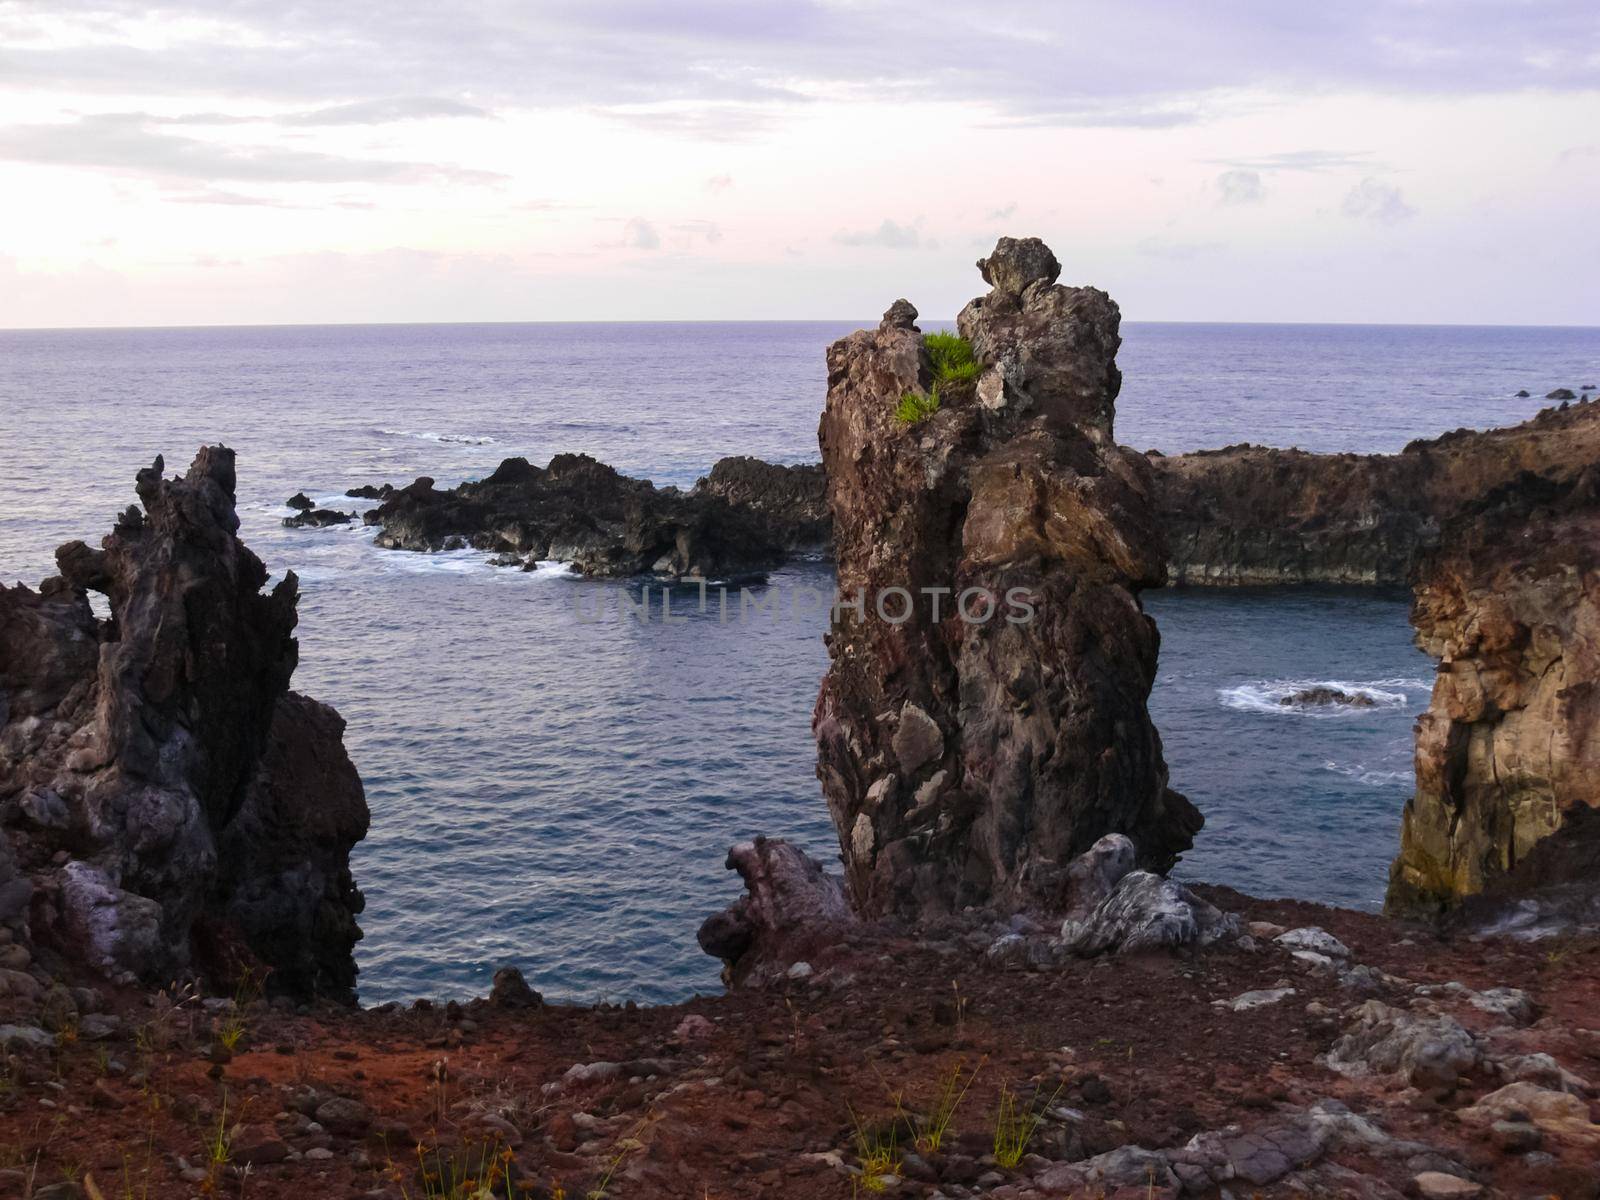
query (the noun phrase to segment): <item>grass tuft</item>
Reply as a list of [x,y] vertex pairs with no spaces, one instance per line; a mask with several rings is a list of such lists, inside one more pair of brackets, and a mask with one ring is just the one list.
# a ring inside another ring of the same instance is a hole
[[1020,1163],[1047,1110],[1060,1094],[1061,1087],[1040,1105],[1037,1092],[1029,1105],[1022,1104],[1018,1095],[1006,1085],[1002,1085],[997,1114],[993,1145],[995,1161],[1003,1168],[1012,1169]]
[[925,1153],[935,1153],[940,1150],[960,1104],[984,1064],[983,1059],[964,1077],[964,1060],[957,1060],[938,1080],[939,1087],[922,1132],[916,1143],[918,1149]]
[[895,410],[895,417],[902,425],[909,426],[916,425],[939,410],[940,406],[939,388],[935,386],[926,394],[910,391],[903,394]]
[[897,1097],[894,1116],[885,1124],[867,1124],[847,1105],[853,1129],[853,1140],[861,1171],[860,1186],[870,1192],[881,1192],[887,1189],[883,1177],[898,1175],[902,1164],[902,1154],[899,1147],[899,1124],[905,1117]]
[[966,383],[975,381],[981,372],[981,364],[977,361],[972,346],[967,340],[952,332],[935,332],[925,336],[924,345],[928,352],[936,384]]

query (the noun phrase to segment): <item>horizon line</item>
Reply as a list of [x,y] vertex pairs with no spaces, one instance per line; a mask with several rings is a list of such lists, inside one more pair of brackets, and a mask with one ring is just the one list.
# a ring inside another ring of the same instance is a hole
[[[219,330],[429,328],[609,325],[742,325],[855,324],[857,328],[871,328],[879,321],[844,318],[715,318],[693,319],[634,318],[606,319],[593,318],[561,320],[409,321],[251,322],[196,324],[0,326],[0,335],[13,333],[166,332]],[[1134,319],[1121,322],[1125,325],[1204,326],[1292,328],[1479,329],[1600,330],[1600,324],[1512,322],[1424,322],[1286,321]],[[936,325],[954,325],[956,319],[919,316],[918,321]]]

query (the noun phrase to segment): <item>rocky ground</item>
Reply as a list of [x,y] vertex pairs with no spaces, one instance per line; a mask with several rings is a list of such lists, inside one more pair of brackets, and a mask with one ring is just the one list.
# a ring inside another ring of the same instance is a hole
[[[1600,1197],[1600,961],[1600,939],[1444,941],[1427,929],[1300,903],[1257,901],[1219,889],[1206,895],[1249,923],[1249,937],[1192,954],[1092,959],[1032,970],[1018,961],[1011,929],[968,922],[921,936],[864,930],[769,986],[662,1008],[542,1006],[503,982],[496,1002],[308,1010],[179,994],[69,990],[11,946],[0,1000],[6,1056],[0,1084],[0,1194],[37,1197],[391,1197],[507,1195],[649,1197],[1064,1196],[1463,1197]],[[961,1095],[934,1148],[940,1093],[958,1076]],[[996,1123],[1023,1152],[997,1162]],[[1024,1114],[1008,1130],[997,1114],[1009,1096]],[[485,1159],[495,1190],[481,1191]]]

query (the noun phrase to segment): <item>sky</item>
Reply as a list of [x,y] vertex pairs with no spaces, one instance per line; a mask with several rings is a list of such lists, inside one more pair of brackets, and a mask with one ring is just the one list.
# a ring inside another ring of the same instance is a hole
[[182,0],[162,6],[111,0],[0,0],[0,327],[442,321],[870,318],[904,295],[930,318],[948,318],[983,287],[972,264],[1002,234],[1043,236],[1063,263],[1063,282],[1105,287],[1131,320],[1600,324],[1600,6],[1592,0],[1120,0],[940,4],[835,0],[572,0]]

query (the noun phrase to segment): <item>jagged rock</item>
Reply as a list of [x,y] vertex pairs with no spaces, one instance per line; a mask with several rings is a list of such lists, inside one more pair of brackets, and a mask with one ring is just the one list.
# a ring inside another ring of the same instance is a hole
[[1143,871],[1133,871],[1122,877],[1110,895],[1081,920],[1067,919],[1061,929],[1061,942],[1067,951],[1084,957],[1110,952],[1129,953],[1194,945],[1207,945],[1239,931],[1239,918],[1223,912],[1175,881]]
[[[560,454],[542,469],[519,457],[506,459],[485,479],[438,491],[429,476],[391,492],[362,519],[378,527],[377,544],[386,548],[425,551],[465,547],[532,560],[554,559],[572,563],[582,574],[599,577],[646,575],[716,579],[761,573],[780,563],[793,547],[785,540],[805,525],[804,512],[773,517],[778,508],[731,503],[710,483],[690,494],[631,478],[584,454]],[[726,468],[722,482],[732,488],[750,469]],[[811,480],[800,480],[793,489],[802,494]]]
[[493,976],[489,1002],[491,1006],[504,1009],[532,1009],[542,1005],[543,997],[528,985],[520,970],[513,966],[505,966],[496,970]]
[[283,518],[282,525],[289,528],[320,528],[351,523],[356,515],[352,513],[335,510],[311,508],[294,516]]
[[286,506],[303,512],[315,509],[315,502],[301,492],[291,497],[285,502]]
[[1520,425],[1482,432],[1462,430],[1410,444],[1398,455],[1314,454],[1298,450],[1242,445],[1172,456],[1150,455],[1154,501],[1170,547],[1169,574],[1173,582],[1191,585],[1262,585],[1312,583],[1406,585],[1417,558],[1440,542],[1440,528],[1474,501],[1529,472],[1559,480],[1572,478],[1600,458],[1600,407],[1579,404],[1564,411],[1552,407]]
[[1164,547],[1150,507],[1147,464],[1111,442],[1119,313],[1097,289],[1052,286],[1053,261],[1038,243],[1006,239],[984,263],[995,290],[965,307],[957,323],[984,369],[1003,367],[1016,400],[994,411],[978,402],[975,383],[943,383],[939,411],[912,427],[899,423],[894,411],[904,392],[926,394],[935,381],[922,337],[893,311],[876,330],[855,332],[828,350],[829,393],[820,431],[833,520],[841,600],[828,641],[831,663],[814,712],[819,774],[840,841],[851,900],[864,915],[938,913],[982,903],[1013,911],[1038,902],[1060,904],[1065,865],[1110,831],[1131,836],[1144,866],[1164,870],[1191,841],[1201,817],[1187,801],[1169,789],[1159,741],[1146,709],[1159,639],[1136,594],[1163,581]]
[[[162,459],[137,474],[141,508],[128,508],[99,550],[71,542],[56,553],[61,574],[32,589],[0,586],[0,812],[5,812],[7,853],[0,855],[0,912],[8,912],[21,875],[32,892],[27,935],[87,967],[167,982],[184,970],[206,970],[222,981],[239,968],[266,965],[273,990],[351,999],[360,897],[348,875],[348,849],[366,832],[367,812],[360,784],[342,749],[338,714],[286,690],[297,659],[294,573],[265,593],[266,568],[237,538],[232,450],[205,446],[184,477],[164,479]],[[87,601],[88,588],[106,593],[112,617],[97,620]]]
[[1566,1092],[1544,1088],[1528,1082],[1514,1082],[1484,1096],[1471,1106],[1460,1110],[1458,1116],[1462,1122],[1488,1127],[1503,1121],[1529,1121],[1550,1139],[1585,1147],[1600,1147],[1600,1126],[1591,1121],[1587,1103],[1579,1097]]
[[1286,931],[1274,938],[1275,943],[1294,949],[1309,950],[1322,955],[1340,958],[1349,958],[1351,954],[1350,948],[1333,935],[1316,926],[1307,926]]
[[1070,919],[1083,920],[1108,898],[1122,879],[1133,869],[1137,860],[1137,852],[1132,840],[1121,834],[1107,834],[1069,864],[1065,873],[1065,915]]
[[856,920],[847,904],[840,881],[823,870],[820,864],[787,841],[758,837],[730,848],[726,866],[740,874],[747,891],[733,905],[703,922],[696,936],[703,951],[725,961],[725,975],[731,983],[757,982],[777,977],[798,961],[836,941]]
[[[1432,914],[1503,879],[1578,810],[1600,804],[1600,467],[1593,467],[1568,483],[1529,479],[1489,497],[1450,525],[1440,547],[1421,564],[1411,613],[1419,645],[1441,660],[1430,706],[1417,723],[1416,792],[1405,808],[1400,852],[1391,869],[1386,911],[1397,914]],[[1543,888],[1574,880],[1594,893],[1593,876],[1544,873],[1523,881]]]
[[719,459],[708,475],[697,481],[690,495],[719,498],[736,510],[753,513],[766,523],[777,541],[789,552],[820,552],[831,548],[832,526],[827,500],[826,479],[821,464],[783,466],[750,457],[738,456]]
[[1373,999],[1356,1008],[1354,1022],[1326,1055],[1327,1066],[1342,1074],[1356,1076],[1368,1074],[1397,1075],[1416,1086],[1454,1086],[1459,1076],[1477,1067],[1482,1053],[1476,1039],[1453,1018],[1442,1014],[1421,1015],[1393,1008]]

